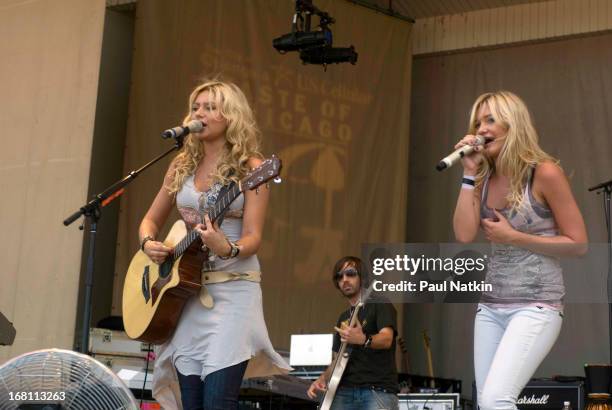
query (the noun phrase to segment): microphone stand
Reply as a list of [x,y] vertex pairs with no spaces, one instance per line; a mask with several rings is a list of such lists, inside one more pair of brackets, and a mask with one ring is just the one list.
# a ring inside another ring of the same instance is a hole
[[[89,334],[92,306],[92,296],[94,264],[95,244],[97,229],[97,224],[101,216],[101,208],[106,206],[119,196],[124,193],[125,187],[135,179],[140,173],[172,152],[181,148],[183,144],[184,135],[175,137],[174,146],[137,170],[129,172],[127,176],[116,182],[100,193],[94,196],[94,198],[63,221],[63,223],[66,227],[83,215],[89,227],[89,237],[90,237],[87,261],[85,285],[84,312],[82,320],[82,326],[81,343],[78,350],[82,353],[88,354]],[[79,228],[82,231],[85,220]]]
[[607,290],[609,313],[609,360],[612,364],[612,234],[611,207],[612,185],[612,179],[589,188],[588,191],[597,191],[598,196],[601,192],[602,194],[605,220],[607,232],[608,254],[608,265]]

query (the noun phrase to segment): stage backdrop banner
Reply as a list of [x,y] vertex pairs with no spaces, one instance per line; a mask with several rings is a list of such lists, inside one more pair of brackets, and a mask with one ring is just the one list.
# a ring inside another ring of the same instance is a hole
[[[335,47],[355,45],[360,57],[356,65],[344,64],[325,67],[301,64],[297,53],[279,54],[272,46],[272,39],[290,32],[295,3],[290,1],[159,1],[139,2],[137,12],[134,66],[131,95],[125,170],[133,169],[170,146],[170,142],[159,139],[159,131],[179,123],[188,110],[187,99],[190,92],[203,78],[219,75],[236,83],[245,91],[254,110],[263,135],[264,154],[278,154],[283,161],[282,184],[273,186],[260,255],[262,265],[265,315],[275,346],[289,348],[289,334],[299,332],[330,332],[340,310],[345,304],[330,280],[333,263],[345,254],[360,255],[361,243],[404,241],[407,188],[411,59],[411,24],[344,1],[315,1],[316,6],[332,15],[338,22],[332,26]],[[161,183],[169,159],[138,179],[123,198],[115,279],[114,311],[120,313],[123,278],[130,259],[138,247],[137,228]],[[313,16],[313,28],[319,22]]]
[[71,348],[73,343],[81,259],[83,232],[78,229],[78,221],[67,228],[61,222],[85,202],[87,194],[105,6],[104,0],[87,1],[75,0],[4,0],[0,6],[0,54],[4,60],[0,67],[0,86],[4,97],[0,105],[3,148],[0,152],[0,174],[2,197],[0,204],[0,230],[3,236],[0,257],[4,265],[0,273],[0,310],[15,326],[17,333],[12,347],[0,347],[0,364],[21,353],[48,347]]

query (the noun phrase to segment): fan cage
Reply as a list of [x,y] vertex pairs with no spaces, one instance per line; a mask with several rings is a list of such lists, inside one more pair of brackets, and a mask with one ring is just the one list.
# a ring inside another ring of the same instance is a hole
[[123,381],[101,363],[89,356],[64,349],[46,349],[27,353],[10,360],[0,367],[0,410],[40,408],[44,407],[31,407],[32,404],[47,404],[50,409],[93,410],[131,410],[139,408],[133,395]]

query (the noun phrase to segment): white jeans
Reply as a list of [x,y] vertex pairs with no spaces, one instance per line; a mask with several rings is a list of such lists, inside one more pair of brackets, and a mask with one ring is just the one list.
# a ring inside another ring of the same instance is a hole
[[480,304],[478,308],[475,321],[474,340],[474,358],[478,405],[481,410],[515,410],[518,396],[554,344],[559,334],[562,322],[561,313],[550,308],[533,306],[516,308],[504,308],[496,309]]

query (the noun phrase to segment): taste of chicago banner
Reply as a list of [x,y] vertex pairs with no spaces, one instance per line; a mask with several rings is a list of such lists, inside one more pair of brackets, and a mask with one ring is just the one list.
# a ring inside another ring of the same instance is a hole
[[[411,74],[410,24],[343,1],[314,1],[316,6],[332,15],[338,21],[331,26],[336,48],[354,45],[359,55],[357,65],[344,64],[327,66],[302,65],[296,52],[280,55],[272,46],[272,39],[289,32],[295,3],[291,1],[189,1],[169,2],[152,0],[138,4],[135,40],[135,50],[126,153],[126,170],[131,169],[164,149],[166,143],[151,138],[161,130],[181,120],[187,109],[187,99],[191,90],[201,79],[217,76],[237,83],[246,93],[261,129],[264,154],[276,153],[283,161],[282,184],[273,186],[260,257],[263,271],[266,315],[274,345],[288,345],[288,334],[300,331],[320,331],[318,323],[324,318],[333,323],[343,300],[335,297],[329,273],[335,260],[346,254],[360,255],[361,243],[404,241],[408,163],[410,82]],[[149,174],[123,199],[115,285],[114,310],[120,311],[121,277],[137,244],[137,227],[159,186],[168,162]],[[314,28],[319,18],[313,17]]]

